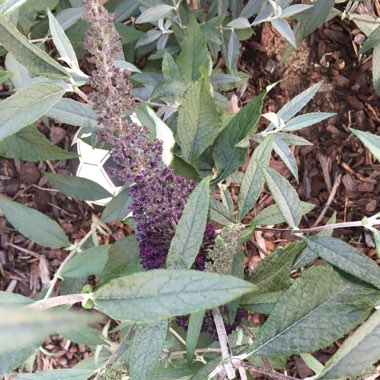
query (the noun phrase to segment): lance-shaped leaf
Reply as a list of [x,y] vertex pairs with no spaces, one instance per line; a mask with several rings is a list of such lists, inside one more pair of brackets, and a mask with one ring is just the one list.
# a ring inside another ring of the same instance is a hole
[[129,357],[130,366],[129,371],[130,380],[142,380],[154,378],[152,375],[162,352],[165,343],[165,339],[168,327],[168,320],[164,320],[157,323],[138,326],[133,341]]
[[[274,204],[267,207],[256,215],[254,219],[257,225],[273,225],[280,224],[286,222],[286,220],[280,210],[277,204]],[[310,203],[301,201],[300,203],[303,216],[315,208],[315,205]]]
[[8,220],[17,230],[30,239],[35,242],[42,245],[54,248],[66,247],[70,245],[70,243],[61,227],[57,223],[38,211],[24,206],[16,202],[9,200],[4,197],[0,196],[0,209]]
[[315,30],[325,21],[334,5],[335,0],[318,0],[312,4],[314,6],[307,10],[303,13],[300,25],[296,32],[296,40],[299,41],[311,34]]
[[189,318],[188,331],[187,329],[186,341],[187,357],[189,364],[192,361],[194,354],[198,341],[205,314],[205,310],[201,310],[201,311],[191,314]]
[[344,271],[353,275],[361,280],[369,283],[380,289],[380,268],[376,263],[367,256],[363,254],[347,243],[338,239],[328,236],[303,237],[303,238],[310,250],[326,261]]
[[16,28],[5,16],[0,15],[0,42],[8,52],[10,52],[18,62],[27,67],[31,74],[46,76],[44,77],[55,79],[62,79],[67,80],[69,76],[65,68],[58,63],[46,53],[35,46],[23,35]]
[[178,223],[175,234],[171,242],[167,258],[167,267],[174,269],[189,269],[193,264],[201,246],[206,225],[209,205],[209,197],[210,177],[206,177],[196,187],[191,194],[186,204],[182,215]]
[[157,269],[147,272],[137,273],[127,276],[114,279],[107,283],[96,291],[94,295],[95,304],[103,312],[117,319],[125,320],[138,323],[150,323],[180,315],[186,315],[205,309],[210,309],[226,303],[249,291],[253,291],[255,287],[251,284],[234,277],[198,271],[172,270]]
[[108,223],[112,221],[122,221],[130,213],[129,209],[132,199],[129,195],[129,188],[125,188],[120,193],[113,197],[111,201],[107,205],[103,211],[101,216],[101,220],[105,223]]
[[46,112],[46,115],[62,123],[69,124],[74,126],[85,127],[90,127],[94,129],[94,130],[100,127],[97,123],[97,115],[88,104],[83,103],[67,98],[63,98],[56,104]]
[[296,180],[298,184],[299,181],[298,174],[298,169],[296,160],[292,152],[288,146],[286,142],[285,142],[278,136],[276,136],[274,141],[273,144],[273,148],[277,154],[285,164]]
[[8,98],[0,102],[0,141],[34,122],[47,112],[47,110],[57,103],[66,91],[63,87],[50,83],[32,83]]
[[379,162],[380,160],[380,136],[375,135],[370,133],[350,128],[350,130],[365,146],[373,155]]
[[320,122],[326,119],[335,115],[335,113],[317,112],[313,112],[315,113],[309,113],[298,116],[291,119],[286,123],[284,128],[283,131],[296,131]]
[[63,160],[78,157],[78,155],[73,152],[66,151],[60,148],[51,142],[41,133],[38,130],[35,126],[29,126],[6,138],[0,142],[0,156],[16,159],[28,161],[59,160]]
[[266,90],[255,98],[238,112],[221,133],[216,140],[213,150],[213,156],[218,172],[218,176],[215,181],[216,182],[222,181],[237,169],[243,162],[248,150],[247,148],[237,147],[236,145],[246,138],[249,133],[254,133],[257,128],[257,124],[261,115],[263,100],[268,90]]
[[150,22],[155,22],[165,17],[166,16],[175,9],[174,7],[166,4],[161,4],[151,7],[149,7],[143,12],[141,14],[136,20],[135,22],[138,24]]
[[289,279],[294,262],[297,256],[303,251],[305,244],[301,241],[297,241],[290,244],[286,247],[277,249],[262,260],[250,275],[249,280],[253,283],[263,292],[271,292],[280,290],[287,286],[289,282]]
[[302,216],[302,211],[300,201],[297,193],[288,181],[276,171],[270,168],[266,168],[259,164],[261,169],[262,170],[271,193],[285,219],[290,226],[294,228],[298,226]]
[[7,352],[8,350],[21,349],[29,345],[42,340],[49,334],[55,332],[63,333],[73,329],[73,324],[75,324],[76,328],[87,325],[95,320],[94,316],[66,311],[37,311],[24,309],[2,309],[0,315],[0,334],[7,344],[0,347],[0,355]]
[[111,196],[111,194],[101,186],[93,181],[88,179],[69,175],[65,175],[50,173],[44,173],[44,176],[48,179],[52,186],[60,191],[65,194],[76,198],[80,200],[87,201],[85,200],[91,201],[106,198]]
[[181,46],[181,51],[178,56],[176,62],[180,76],[182,82],[187,83],[197,80],[202,76],[200,70],[203,65],[209,73],[211,66],[211,58],[207,46],[207,41],[200,28],[195,17],[191,16],[185,32],[184,37],[180,44]]
[[[311,252],[310,248],[306,245],[304,250],[301,255],[297,258],[294,264],[293,269],[298,269],[302,267],[307,266],[314,262],[319,256],[312,251]],[[321,231],[316,235],[321,236],[332,236],[333,233],[333,229],[326,229]],[[334,224],[336,221],[336,213],[335,211],[326,224]]]
[[380,292],[376,289],[361,282],[356,282],[354,278],[349,278],[336,271],[329,265],[317,266],[304,271],[288,290],[279,298],[266,322],[260,329],[254,344],[253,354],[268,356],[290,355],[295,353],[312,352],[329,345],[341,337],[365,319],[374,305],[379,302]]
[[61,57],[61,59],[65,61],[70,67],[78,72],[81,72],[77,58],[75,52],[71,43],[58,21],[48,9],[49,28],[53,39],[54,44],[58,51]]
[[[277,112],[277,116],[281,118],[285,123],[289,120],[303,108],[314,96],[316,94],[322,83],[320,82],[313,85],[295,97],[287,103]],[[275,125],[271,124],[268,129],[273,129]]]
[[363,54],[369,50],[374,48],[375,47],[380,45],[380,27],[377,27],[368,37],[360,49],[360,54]]
[[260,145],[255,149],[243,177],[240,188],[238,200],[239,220],[241,220],[251,209],[255,204],[261,192],[265,182],[264,175],[257,165],[257,161],[261,162],[264,166],[269,166],[269,161],[271,156],[273,139],[273,134],[264,139]]
[[326,364],[324,369],[317,379],[334,379],[349,378],[351,379],[361,375],[374,363],[380,359],[380,347],[379,343],[380,339],[380,310],[377,310],[372,316],[347,339],[336,353]]
[[203,77],[197,81],[193,83],[187,91],[180,106],[178,113],[177,131],[182,151],[183,157],[187,162],[191,163],[196,162],[200,155],[205,151],[207,147],[211,146],[221,129],[221,119],[210,92],[210,82],[205,71]]
[[102,272],[107,262],[108,257],[109,245],[101,245],[96,247],[90,248],[81,252],[76,253],[64,266],[61,273],[65,277],[76,278],[80,278],[87,277],[91,275],[100,275]]

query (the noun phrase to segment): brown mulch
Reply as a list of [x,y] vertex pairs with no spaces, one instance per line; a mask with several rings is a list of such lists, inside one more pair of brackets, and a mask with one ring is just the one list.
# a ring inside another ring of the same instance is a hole
[[[365,55],[359,63],[358,56],[358,46],[354,39],[360,32],[352,23],[335,20],[325,24],[305,42],[300,47],[283,66],[278,66],[285,44],[279,35],[266,23],[256,38],[244,43],[239,67],[253,76],[247,85],[236,93],[243,104],[272,83],[284,78],[268,95],[265,102],[265,112],[276,111],[293,97],[313,84],[323,80],[321,90],[302,112],[336,112],[337,115],[320,124],[312,126],[297,133],[312,142],[313,146],[295,147],[294,152],[296,156],[300,175],[300,183],[296,184],[285,166],[277,159],[272,160],[272,166],[294,183],[301,199],[315,204],[316,208],[303,219],[303,227],[310,227],[319,216],[330,195],[335,181],[340,178],[336,193],[320,224],[326,223],[333,211],[337,211],[337,222],[359,220],[364,216],[372,215],[380,210],[380,166],[357,139],[348,131],[350,127],[380,135],[380,97],[374,94],[371,82],[371,64],[370,55]],[[45,163],[27,163],[0,158],[0,192],[23,204],[37,209],[58,222],[74,243],[90,230],[92,210],[87,204],[71,199],[48,188],[46,180],[40,174],[47,170],[63,173],[68,171],[68,162]],[[66,255],[66,251],[38,246],[21,235],[0,216],[0,289],[33,297],[45,286]],[[38,369],[70,367],[89,354],[84,346],[71,344],[59,337],[52,337],[44,344],[47,351],[57,354],[51,358],[38,354]],[[376,255],[371,236],[364,233],[362,229],[335,230],[334,235],[344,239],[374,259]],[[267,253],[295,238],[288,233],[265,232],[255,236]],[[300,358],[294,356],[289,364],[289,375],[303,378],[313,375]],[[71,137],[62,132],[59,125],[50,138],[62,147],[69,147]],[[326,362],[336,349],[336,345],[314,354],[322,363]],[[257,265],[261,254],[253,244],[247,244],[248,252]],[[111,226],[113,239],[117,240],[123,233],[123,224]],[[265,194],[259,202],[255,211],[259,210],[271,202],[270,194]]]

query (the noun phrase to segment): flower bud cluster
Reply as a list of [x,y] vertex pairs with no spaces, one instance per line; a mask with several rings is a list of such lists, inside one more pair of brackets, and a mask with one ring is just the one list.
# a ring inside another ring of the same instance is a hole
[[89,79],[89,83],[95,91],[91,92],[88,96],[98,116],[98,124],[104,126],[104,133],[110,136],[125,129],[125,123],[121,117],[125,112],[133,106],[134,100],[131,94],[132,87],[130,83],[125,80],[128,73],[117,68],[114,64],[122,52],[122,47],[119,40],[120,38],[113,25],[113,15],[106,10],[103,5],[107,0],[83,0],[84,18],[89,24],[89,28],[84,42],[84,46],[90,54],[89,62],[93,64],[94,68]]

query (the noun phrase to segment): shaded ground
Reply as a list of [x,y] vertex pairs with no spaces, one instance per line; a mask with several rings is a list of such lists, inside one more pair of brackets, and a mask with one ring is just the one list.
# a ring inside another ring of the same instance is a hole
[[[296,147],[295,152],[299,168],[300,182],[296,187],[301,199],[315,204],[316,208],[303,221],[303,227],[310,227],[321,214],[326,203],[330,203],[320,223],[326,223],[333,211],[337,211],[337,222],[359,220],[366,215],[371,215],[380,210],[380,164],[374,162],[370,154],[348,131],[349,126],[380,135],[380,98],[374,94],[371,84],[371,56],[365,56],[360,63],[357,54],[358,46],[353,40],[360,33],[352,24],[337,20],[326,24],[301,45],[300,49],[282,67],[278,66],[284,46],[283,40],[266,24],[256,38],[245,43],[240,62],[240,68],[253,76],[248,85],[236,92],[243,104],[263,90],[265,86],[282,78],[286,78],[270,92],[265,103],[265,111],[277,111],[282,105],[312,84],[324,80],[321,90],[303,111],[310,112],[322,111],[337,112],[336,116],[323,123],[298,132],[314,144],[310,147]],[[42,162],[37,164],[20,162],[0,158],[0,192],[55,219],[64,229],[72,241],[78,240],[90,230],[92,210],[87,204],[70,199],[48,188],[45,179],[41,177],[41,172],[47,169],[65,174],[68,170],[67,162],[50,163]],[[0,289],[32,297],[44,287],[67,254],[64,250],[40,247],[19,234],[0,215]],[[56,354],[50,357],[39,354],[37,362],[38,370],[71,366],[88,355],[86,348],[53,336],[45,345],[47,351]],[[247,243],[247,252],[250,257],[249,268],[255,266],[261,257],[257,245],[269,252],[295,238],[288,233],[262,232],[255,235],[256,243]],[[364,234],[362,230],[336,230],[333,235],[341,237],[375,259],[376,255],[371,237]],[[312,374],[300,359],[296,358],[289,363],[289,375],[304,378]],[[63,128],[56,126],[50,135],[51,140],[68,149],[71,140]],[[123,224],[110,225],[111,239],[117,240],[126,232]],[[328,349],[319,351],[315,356],[324,363],[336,349],[336,345]],[[291,180],[290,174],[281,162],[274,159],[271,165]],[[254,212],[271,203],[271,197],[268,193],[263,195]]]

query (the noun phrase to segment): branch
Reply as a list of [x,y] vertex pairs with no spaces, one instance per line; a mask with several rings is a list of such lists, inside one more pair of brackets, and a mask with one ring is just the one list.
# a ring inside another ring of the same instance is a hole
[[89,294],[73,294],[69,295],[65,295],[46,299],[41,300],[31,304],[30,304],[24,307],[27,309],[38,310],[44,310],[58,306],[65,305],[72,305],[76,303],[85,301],[89,298]]
[[256,230],[261,231],[276,231],[281,232],[290,231],[296,233],[303,233],[314,232],[331,229],[340,228],[364,227],[368,228],[370,226],[380,225],[380,220],[376,220],[378,221],[372,222],[369,224],[365,224],[361,221],[345,222],[325,225],[317,227],[313,227],[304,229],[279,228],[269,228],[257,227]]
[[231,362],[231,352],[229,347],[227,335],[224,324],[223,318],[220,312],[219,308],[214,308],[212,311],[213,316],[216,328],[221,349],[222,356],[223,360],[223,366],[226,371],[227,376],[229,380],[235,379],[236,377],[234,368]]
[[64,267],[79,250],[80,248],[96,230],[98,226],[97,225],[96,223],[93,223],[90,231],[83,237],[79,243],[73,246],[74,248],[71,250],[69,254],[64,260],[54,275],[48,286],[48,289],[46,294],[44,298],[44,300],[48,299],[53,291],[55,286],[57,282],[61,277],[61,273],[62,273]]

